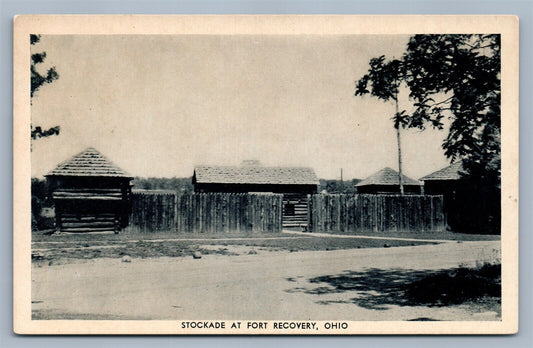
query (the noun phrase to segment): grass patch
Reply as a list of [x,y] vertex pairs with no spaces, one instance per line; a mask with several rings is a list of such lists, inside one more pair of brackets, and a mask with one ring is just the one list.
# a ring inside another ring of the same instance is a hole
[[55,263],[60,259],[118,258],[128,255],[134,258],[169,257],[177,257],[190,256],[193,252],[198,251],[205,255],[209,254],[230,255],[238,255],[230,250],[230,246],[249,247],[242,250],[243,254],[248,254],[251,249],[262,251],[287,251],[291,252],[308,251],[324,251],[346,249],[373,248],[411,246],[429,243],[420,242],[389,240],[359,239],[352,239],[329,237],[293,236],[263,239],[255,238],[239,238],[190,240],[117,240],[113,238],[107,240],[99,238],[93,241],[86,240],[82,241],[67,239],[60,236],[64,241],[59,243],[52,235],[40,242],[34,242],[32,250],[32,261],[44,263],[49,262]]
[[459,304],[471,300],[488,296],[501,298],[501,264],[485,264],[480,267],[470,268],[462,267],[430,275],[406,285],[405,288],[405,296],[413,302],[431,305],[442,305]]
[[383,238],[403,238],[418,239],[439,240],[462,241],[497,241],[501,239],[501,235],[477,234],[458,233],[446,231],[444,232],[366,232],[334,233],[339,235],[366,236],[371,236]]
[[112,241],[119,242],[124,242],[140,240],[147,240],[172,239],[180,240],[185,239],[218,239],[255,238],[289,238],[293,236],[283,233],[226,233],[214,234],[192,233],[179,233],[171,231],[166,231],[150,233],[138,233],[122,232],[118,234],[110,233],[73,233],[47,234],[40,231],[32,232],[32,242],[92,242],[108,242]]
[[[295,236],[289,233],[226,233],[214,234],[192,233],[178,233],[174,231],[166,231],[150,233],[142,233],[122,232],[118,234],[110,233],[96,233],[90,234],[84,233],[70,234],[66,233],[49,235],[40,231],[32,232],[32,242],[90,242],[91,244],[99,242],[106,243],[111,241],[120,242],[127,242],[133,240],[147,240],[172,239],[180,240],[189,239],[228,239],[251,238],[291,238]],[[338,233],[343,235],[364,236],[373,236],[383,238],[400,238],[445,240],[464,241],[488,241],[501,240],[500,235],[490,235],[458,233],[446,231],[447,232],[379,232],[373,233],[373,232]],[[313,233],[308,233],[309,237],[313,237]],[[302,231],[299,228],[294,231]]]
[[426,244],[431,244],[424,242],[414,242],[408,241],[386,240],[362,239],[352,239],[329,237],[304,237],[300,238],[281,239],[261,240],[253,239],[227,242],[233,245],[243,245],[257,247],[274,248],[282,250],[287,250],[292,252],[303,251],[326,251],[348,249],[371,248],[380,248],[385,247],[386,243],[389,247],[410,246]]

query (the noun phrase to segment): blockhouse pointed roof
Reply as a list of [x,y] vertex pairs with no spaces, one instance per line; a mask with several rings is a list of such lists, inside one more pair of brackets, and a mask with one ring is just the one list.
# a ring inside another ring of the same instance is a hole
[[461,174],[460,173],[464,170],[461,161],[458,161],[448,166],[430,174],[420,178],[421,181],[436,180],[457,180],[461,178]]
[[[356,187],[374,185],[399,185],[399,177],[398,172],[388,167],[386,167],[358,183],[357,182]],[[424,184],[417,180],[408,177],[402,174],[402,179],[403,185],[415,185],[420,186]]]
[[133,178],[128,173],[118,167],[94,148],[90,147],[85,150],[65,161],[59,164],[56,168],[49,172],[46,176],[78,176],[101,177],[118,177]]

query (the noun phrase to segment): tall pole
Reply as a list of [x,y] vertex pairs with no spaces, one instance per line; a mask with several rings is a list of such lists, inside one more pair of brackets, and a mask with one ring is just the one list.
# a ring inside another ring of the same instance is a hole
[[340,177],[341,185],[340,184],[341,188],[341,193],[345,193],[342,191],[344,191],[343,178],[343,170],[341,167],[340,175],[341,173]]
[[395,92],[395,102],[396,112],[395,125],[397,133],[398,155],[399,180],[400,194],[404,196],[404,189],[402,175],[402,163],[401,148],[400,127],[400,123],[398,119],[397,119],[399,111],[398,98],[398,85],[396,85]]

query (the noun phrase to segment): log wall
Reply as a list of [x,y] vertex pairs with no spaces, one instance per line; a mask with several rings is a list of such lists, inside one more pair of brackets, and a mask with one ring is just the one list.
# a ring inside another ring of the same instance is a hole
[[303,227],[308,225],[308,212],[309,202],[308,202],[310,195],[304,194],[300,194],[296,193],[294,194],[283,194],[283,227]]
[[69,233],[98,232],[119,232],[121,225],[122,213],[122,204],[124,204],[124,195],[120,188],[116,189],[102,188],[59,188],[51,194],[55,204],[56,224],[56,230]]

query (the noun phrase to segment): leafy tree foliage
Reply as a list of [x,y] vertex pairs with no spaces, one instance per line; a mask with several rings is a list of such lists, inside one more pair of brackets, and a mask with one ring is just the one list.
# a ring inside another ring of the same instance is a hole
[[410,38],[405,54],[399,59],[387,61],[384,56],[370,60],[370,70],[356,84],[355,95],[370,94],[386,101],[396,100],[400,83],[408,88],[414,109],[408,113],[404,110],[396,113],[394,119],[395,125],[423,130],[428,126],[443,130],[443,120],[448,117],[451,121],[449,132],[442,145],[446,155],[451,161],[462,160],[467,174],[499,185],[500,169],[500,72],[500,35],[416,35]]
[[[501,101],[500,74],[501,68],[499,35],[417,35],[410,39],[404,59],[406,73],[406,83],[410,90],[410,96],[415,102],[416,109],[407,119],[408,126],[423,129],[427,123],[434,127],[442,128],[442,119],[447,116],[452,120],[448,135],[443,144],[445,155],[452,160],[462,159],[466,170],[470,175],[478,176],[483,180],[493,180],[500,178],[500,141],[501,117],[500,107]],[[435,100],[438,94],[444,95],[439,101]]]
[[[48,69],[45,74],[42,74],[37,71],[38,64],[42,64],[46,57],[46,52],[41,52],[39,53],[35,53],[31,55],[31,64],[30,68],[31,72],[31,88],[30,97],[33,98],[35,94],[43,85],[51,83],[59,78],[59,75],[54,66]],[[60,126],[56,126],[44,131],[41,127],[35,127],[31,126],[31,138],[34,139],[42,137],[47,137],[55,134],[59,136]],[[34,45],[40,41],[40,35],[30,34],[30,44]]]
[[[51,83],[59,78],[59,75],[54,67],[52,67],[47,70],[45,75],[41,75],[36,68],[37,65],[43,63],[46,57],[46,52],[42,52],[40,53],[35,53],[31,55],[31,96],[32,98],[42,85]],[[34,45],[40,41],[40,35],[30,34],[30,44]]]
[[462,178],[457,184],[453,199],[448,199],[449,211],[456,223],[451,227],[457,230],[491,233],[499,233],[501,224],[500,188],[501,122],[501,94],[500,77],[501,65],[500,48],[500,35],[465,34],[466,35],[416,35],[410,38],[406,51],[400,59],[387,60],[384,56],[371,59],[369,72],[356,82],[355,96],[369,94],[385,101],[393,100],[397,102],[397,94],[402,86],[407,88],[413,109],[397,111],[394,117],[395,127],[424,129],[428,127],[444,129],[444,119],[449,119],[449,131],[442,145],[445,155],[452,161],[462,161],[464,171]]
[[[398,99],[399,89],[405,77],[405,71],[403,62],[399,60],[386,61],[385,55],[380,57],[371,59],[369,64],[370,68],[367,75],[363,76],[357,83],[356,87],[355,96],[369,94],[376,97],[386,102],[393,100],[397,105]],[[393,117],[394,126],[397,130],[400,125],[405,126],[405,110],[400,113],[397,112]]]

